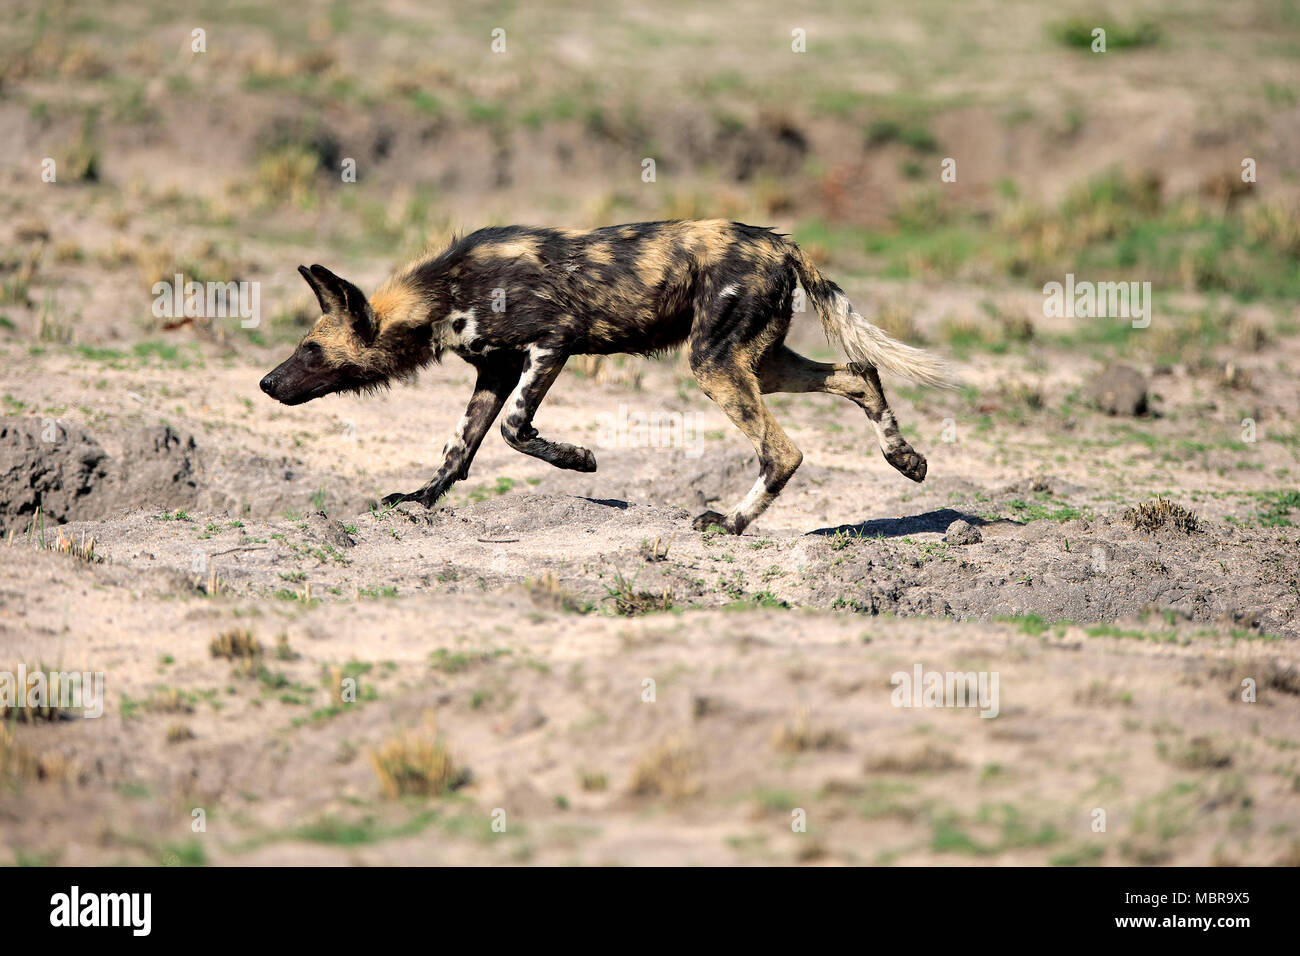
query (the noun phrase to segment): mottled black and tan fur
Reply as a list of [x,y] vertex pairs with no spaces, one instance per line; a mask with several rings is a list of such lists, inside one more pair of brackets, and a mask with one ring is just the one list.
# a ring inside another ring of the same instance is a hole
[[[452,243],[444,252],[414,262],[391,278],[368,300],[357,287],[320,266],[299,269],[318,297],[323,314],[290,357],[261,381],[263,391],[285,404],[297,404],[332,392],[363,391],[410,377],[421,367],[451,351],[478,369],[476,388],[435,475],[418,491],[386,496],[385,504],[411,499],[430,507],[458,480],[465,478],[480,443],[504,407],[502,434],[510,446],[562,468],[593,472],[597,464],[589,449],[541,438],[532,423],[537,409],[571,354],[651,354],[685,345],[700,387],[755,445],[761,474],[747,496],[725,515],[707,511],[694,521],[699,530],[715,524],[738,534],[769,506],[802,461],[802,454],[770,414],[761,397],[763,393],[823,391],[843,396],[861,406],[876,430],[886,461],[915,482],[924,480],[927,461],[903,439],[881,387],[877,366],[923,384],[943,385],[943,365],[932,356],[891,339],[853,310],[841,288],[826,279],[796,244],[768,229],[719,220],[640,223],[582,231],[511,226],[483,229]],[[846,349],[849,364],[818,364],[785,347],[798,284],[802,286],[830,338]]]

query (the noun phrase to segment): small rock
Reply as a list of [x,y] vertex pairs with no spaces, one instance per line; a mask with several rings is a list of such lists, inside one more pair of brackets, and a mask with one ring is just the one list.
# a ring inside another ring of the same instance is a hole
[[1148,407],[1146,378],[1128,365],[1116,364],[1108,367],[1090,386],[1089,393],[1099,409],[1107,414],[1132,417],[1146,414]]
[[956,519],[947,528],[943,540],[946,544],[959,545],[967,545],[982,542],[982,534],[979,528],[962,519]]

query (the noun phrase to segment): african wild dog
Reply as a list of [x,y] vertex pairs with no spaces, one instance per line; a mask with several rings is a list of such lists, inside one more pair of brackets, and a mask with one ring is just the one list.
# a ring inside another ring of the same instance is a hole
[[[694,520],[696,530],[718,525],[737,535],[766,509],[802,462],[802,454],[770,414],[761,397],[763,393],[822,391],[844,396],[866,410],[889,464],[917,483],[926,477],[926,460],[904,440],[883,393],[877,366],[922,384],[943,385],[944,366],[935,357],[891,339],[853,310],[845,294],[792,241],[767,229],[719,220],[640,223],[585,231],[494,226],[461,238],[439,255],[418,259],[387,280],[368,302],[359,288],[318,265],[298,269],[319,299],[323,314],[290,357],[261,380],[262,391],[290,406],[335,392],[364,391],[412,376],[421,366],[451,350],[477,369],[476,387],[436,474],[418,491],[384,497],[387,506],[410,498],[430,508],[458,480],[466,479],[472,458],[503,407],[510,405],[501,429],[508,445],[564,469],[595,471],[595,457],[586,448],[541,438],[532,423],[539,406],[571,354],[659,353],[685,343],[700,387],[754,444],[762,472],[747,496],[724,516],[709,510]],[[822,364],[800,356],[782,344],[791,322],[796,283],[802,284],[829,337],[848,353],[850,364]]]

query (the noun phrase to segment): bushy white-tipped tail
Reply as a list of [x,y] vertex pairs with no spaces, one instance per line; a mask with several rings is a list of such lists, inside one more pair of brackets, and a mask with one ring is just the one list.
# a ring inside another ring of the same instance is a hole
[[854,363],[868,364],[922,385],[943,388],[952,388],[951,372],[945,362],[933,354],[900,342],[872,324],[854,309],[844,293],[836,289],[820,310],[824,328],[829,339],[839,345]]
[[927,352],[895,340],[856,311],[840,288],[826,279],[805,252],[791,242],[790,247],[795,269],[801,284],[820,316],[828,339],[842,348],[853,363],[870,365],[923,385],[944,388],[955,387],[951,371],[943,360]]

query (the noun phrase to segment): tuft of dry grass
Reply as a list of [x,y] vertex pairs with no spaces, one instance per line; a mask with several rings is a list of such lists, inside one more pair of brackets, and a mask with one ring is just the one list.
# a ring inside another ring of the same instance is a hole
[[665,544],[661,537],[656,536],[652,542],[644,538],[640,545],[639,552],[645,561],[653,563],[667,560],[668,555],[675,538],[675,532]]
[[181,723],[174,723],[169,725],[166,731],[165,737],[167,744],[175,744],[184,742],[196,738],[192,730],[188,725]]
[[794,855],[796,862],[807,863],[819,861],[828,857],[829,853],[824,843],[819,840],[801,842]]
[[1279,857],[1274,862],[1274,866],[1295,867],[1300,867],[1300,839],[1292,838],[1287,846]]
[[63,529],[59,527],[57,540],[50,549],[57,553],[68,555],[86,563],[102,563],[105,559],[100,555],[95,554],[95,539],[93,535],[87,538],[83,530],[79,540],[64,535]]
[[1133,696],[1131,692],[1124,690],[1118,690],[1107,680],[1095,679],[1089,683],[1088,688],[1077,690],[1074,695],[1075,702],[1083,705],[1100,707],[1133,706]]
[[571,592],[561,586],[558,579],[551,570],[547,570],[539,579],[527,578],[524,582],[524,588],[535,605],[545,609],[570,613],[585,613],[588,609],[587,605]]
[[1158,755],[1167,762],[1177,767],[1188,770],[1213,769],[1220,769],[1230,766],[1233,762],[1233,755],[1226,748],[1209,736],[1201,735],[1192,738],[1185,743],[1180,742],[1173,745],[1161,740],[1157,748]]
[[1195,533],[1201,531],[1200,519],[1189,510],[1163,497],[1159,497],[1153,501],[1146,501],[1128,509],[1123,513],[1123,518],[1131,524],[1135,530],[1154,532],[1164,527],[1169,526],[1185,534]]
[[143,704],[144,709],[152,713],[187,714],[193,713],[195,708],[189,696],[174,688],[154,688]]
[[400,730],[377,747],[369,750],[368,754],[385,796],[392,799],[404,796],[441,796],[467,783],[469,779],[468,771],[456,765],[439,735],[432,717],[427,715],[423,728]]
[[1026,408],[1032,411],[1038,411],[1044,409],[1045,403],[1041,389],[1029,383],[1018,381],[1002,382],[999,388],[999,395],[1006,404],[1014,408]]
[[870,319],[871,323],[884,331],[896,339],[917,345],[925,343],[916,325],[913,310],[894,302],[888,302],[883,304]]
[[613,601],[616,613],[626,616],[636,616],[648,613],[670,611],[673,607],[672,591],[667,588],[658,593],[634,590],[633,582],[617,571],[613,584],[606,587],[610,597]]
[[701,792],[702,785],[697,776],[700,760],[699,755],[683,736],[671,735],[642,755],[635,765],[628,788],[630,794],[636,796],[661,796],[671,800],[679,800],[694,796]]
[[62,754],[41,754],[17,741],[11,728],[0,724],[0,781],[14,785],[33,781],[40,782],[45,781],[68,782],[74,780],[77,774],[74,764]]
[[298,659],[302,656],[291,648],[287,634],[282,633],[277,637],[276,654],[276,659],[283,661],[289,661]]
[[1300,208],[1294,204],[1281,201],[1270,201],[1253,205],[1245,215],[1245,228],[1247,236],[1254,242],[1268,245],[1284,255],[1300,258]]
[[1271,341],[1271,336],[1267,327],[1257,319],[1247,319],[1233,323],[1230,333],[1230,340],[1234,346],[1246,352],[1255,353],[1261,352]]
[[320,166],[319,157],[309,150],[295,145],[285,145],[266,154],[259,159],[256,176],[257,196],[262,204],[270,206],[286,201],[300,205],[305,203],[311,195]]
[[864,765],[864,770],[869,773],[900,773],[904,774],[947,771],[962,768],[965,764],[950,751],[937,746],[931,742],[927,742],[924,746],[909,753],[896,753],[879,755],[868,758]]
[[226,659],[233,662],[257,660],[263,654],[260,642],[247,630],[233,629],[213,638],[210,644],[210,650],[213,657]]
[[1294,665],[1271,658],[1248,660],[1220,660],[1209,666],[1208,675],[1212,681],[1226,681],[1226,694],[1229,700],[1238,700],[1243,692],[1245,679],[1254,680],[1257,691],[1275,691],[1294,696],[1300,696],[1300,670]]
[[787,753],[802,753],[808,751],[841,750],[847,747],[846,735],[836,729],[812,726],[807,708],[801,708],[792,720],[777,727],[772,736],[772,745],[777,751]]
[[[49,722],[74,719],[79,714],[76,708],[62,706],[60,701],[75,701],[80,679],[76,672],[65,672],[40,666],[26,668],[26,686],[12,688],[15,699],[24,705],[11,707],[0,702],[0,720],[10,720],[26,723]],[[34,681],[39,673],[44,684],[43,704],[29,707],[26,702]],[[5,672],[12,676],[16,685],[17,667],[11,667]]]

